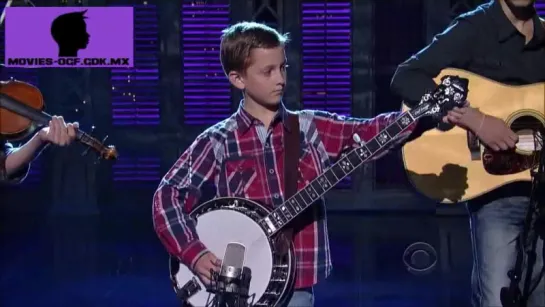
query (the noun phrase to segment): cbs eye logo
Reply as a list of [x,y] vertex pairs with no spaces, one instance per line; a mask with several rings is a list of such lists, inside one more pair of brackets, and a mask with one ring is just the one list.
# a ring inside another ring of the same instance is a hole
[[436,266],[438,257],[436,252],[434,248],[430,245],[426,243],[422,242],[416,242],[407,247],[404,251],[402,259],[409,272],[415,275],[422,275],[426,274],[431,273]]

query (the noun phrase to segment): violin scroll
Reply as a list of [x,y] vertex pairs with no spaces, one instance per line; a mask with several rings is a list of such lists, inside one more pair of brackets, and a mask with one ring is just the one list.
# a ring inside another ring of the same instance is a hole
[[[93,137],[86,133],[78,129],[77,135],[77,139],[82,143],[89,147],[82,153],[82,156],[85,156],[91,148],[99,154],[102,159],[107,160],[116,160],[118,156],[118,153],[114,145],[109,145],[107,146],[103,144],[108,137],[107,135],[102,141],[99,141]],[[94,125],[91,130],[94,131]]]

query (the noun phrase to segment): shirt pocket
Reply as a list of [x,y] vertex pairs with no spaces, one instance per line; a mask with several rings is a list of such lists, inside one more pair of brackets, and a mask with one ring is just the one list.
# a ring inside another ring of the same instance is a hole
[[234,157],[230,157],[223,163],[222,176],[222,180],[226,189],[223,194],[232,197],[240,197],[247,198],[254,194],[257,188],[258,182],[258,168],[257,159],[252,156],[238,156]]

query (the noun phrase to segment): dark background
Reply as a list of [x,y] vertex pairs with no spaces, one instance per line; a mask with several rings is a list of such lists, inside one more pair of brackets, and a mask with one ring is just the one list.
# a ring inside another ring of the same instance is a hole
[[[318,1],[268,0],[148,1],[82,1],[34,0],[35,6],[135,6],[135,68],[128,69],[3,69],[3,80],[13,77],[37,85],[44,95],[47,113],[65,116],[66,121],[78,121],[82,129],[102,140],[108,134],[107,144],[115,145],[120,153],[119,161],[96,163],[96,154],[80,155],[86,148],[79,144],[64,148],[49,148],[34,163],[25,184],[1,188],[2,266],[0,270],[0,301],[2,306],[25,306],[39,302],[45,306],[176,306],[168,280],[167,256],[153,233],[151,222],[151,198],[162,176],[196,136],[208,126],[228,116],[237,108],[240,95],[231,90],[222,73],[218,53],[220,31],[230,24],[244,20],[262,21],[291,34],[292,42],[288,48],[288,88],[284,101],[291,109],[310,108],[327,110],[357,117],[367,117],[401,109],[401,100],[389,92],[389,83],[397,65],[422,48],[457,15],[485,2],[477,0],[388,0]],[[387,306],[467,306],[471,260],[467,218],[463,205],[442,206],[418,195],[407,181],[400,153],[394,152],[379,161],[366,165],[328,194],[331,243],[335,269],[332,277],[317,287],[317,306]],[[424,276],[415,276],[405,269],[402,259],[403,250],[413,242],[426,242],[436,249],[438,262],[434,271]],[[207,4],[197,8],[191,4]]]

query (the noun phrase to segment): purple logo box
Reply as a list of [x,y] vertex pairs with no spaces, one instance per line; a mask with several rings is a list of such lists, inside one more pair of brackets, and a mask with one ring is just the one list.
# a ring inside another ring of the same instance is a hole
[[10,67],[40,68],[47,67],[68,67],[72,68],[97,67],[114,67],[118,68],[133,67],[134,63],[134,26],[133,21],[134,15],[132,7],[10,7],[6,9],[5,22],[5,66]]

